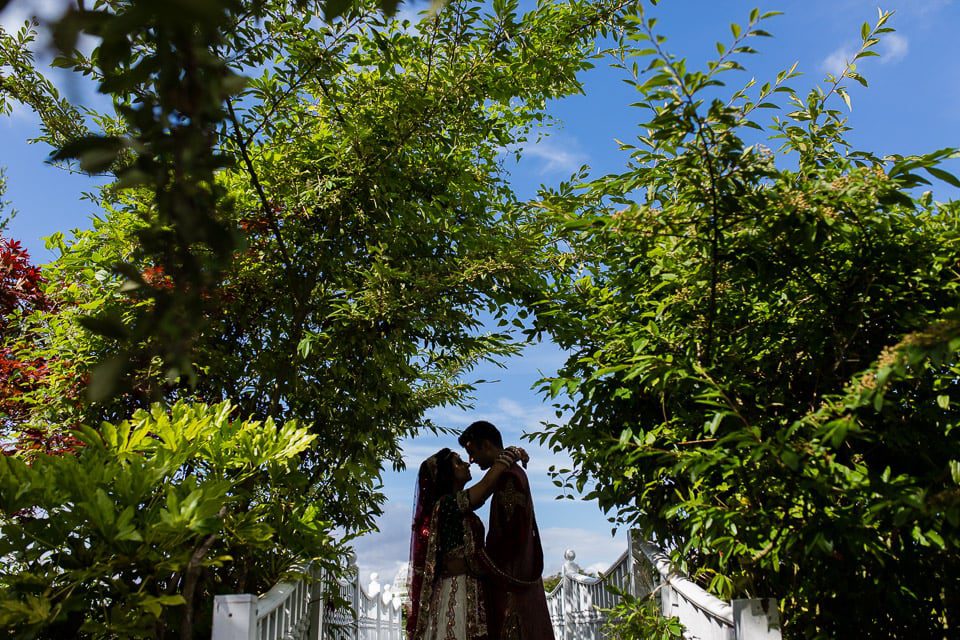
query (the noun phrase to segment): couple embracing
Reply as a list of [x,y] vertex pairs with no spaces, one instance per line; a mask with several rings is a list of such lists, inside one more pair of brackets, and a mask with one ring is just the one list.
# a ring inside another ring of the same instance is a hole
[[[526,453],[518,447],[504,448],[500,432],[489,422],[481,421],[471,424],[458,439],[470,459],[486,472],[481,481],[466,487],[471,478],[470,464],[450,449],[443,449],[420,464],[411,543],[410,611],[407,620],[407,640],[550,640],[554,638],[542,583],[543,553],[527,476],[517,462],[527,463]],[[474,512],[492,495],[488,533],[484,536],[484,524]]]

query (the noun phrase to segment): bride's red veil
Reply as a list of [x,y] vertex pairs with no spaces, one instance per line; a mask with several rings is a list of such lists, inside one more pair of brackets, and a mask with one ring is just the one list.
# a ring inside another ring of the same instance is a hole
[[427,558],[428,545],[431,529],[431,516],[438,498],[438,461],[445,452],[449,454],[449,449],[444,449],[424,461],[420,466],[415,494],[411,539],[408,581],[408,593],[410,606],[406,622],[407,638],[411,640],[414,638],[420,607],[420,597],[422,592]]

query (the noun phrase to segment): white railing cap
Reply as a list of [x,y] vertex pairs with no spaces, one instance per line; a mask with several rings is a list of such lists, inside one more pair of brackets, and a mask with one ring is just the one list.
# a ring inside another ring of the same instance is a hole
[[639,546],[643,553],[662,577],[675,591],[699,610],[730,626],[734,624],[732,608],[730,604],[721,600],[678,572],[672,564],[668,554],[662,549],[653,543],[640,541]]
[[[280,606],[290,595],[304,578],[294,582],[282,582],[275,585],[268,591],[258,597],[257,610],[257,615],[258,619],[264,618]],[[312,562],[305,565],[295,565],[291,568],[291,572],[296,572],[307,574],[312,566]]]

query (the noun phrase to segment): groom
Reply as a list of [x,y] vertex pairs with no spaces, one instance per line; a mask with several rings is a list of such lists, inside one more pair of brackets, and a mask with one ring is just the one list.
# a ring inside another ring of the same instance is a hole
[[[553,632],[542,581],[543,553],[528,480],[524,471],[517,465],[512,465],[500,478],[492,496],[485,553],[490,561],[493,575],[486,581],[489,640],[554,640]],[[478,421],[470,425],[459,438],[460,445],[464,447],[471,461],[486,469],[490,467],[503,450],[502,436],[495,426],[485,421]]]

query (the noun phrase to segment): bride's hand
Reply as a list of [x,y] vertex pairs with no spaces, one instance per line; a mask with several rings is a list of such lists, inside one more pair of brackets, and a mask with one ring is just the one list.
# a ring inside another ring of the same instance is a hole
[[527,452],[521,447],[516,446],[512,446],[507,448],[507,450],[512,452],[515,456],[517,460],[521,462],[524,468],[526,468],[530,458]]
[[515,464],[519,458],[519,456],[516,451],[509,448],[502,450],[502,451],[497,458],[496,461],[501,463],[508,468]]

